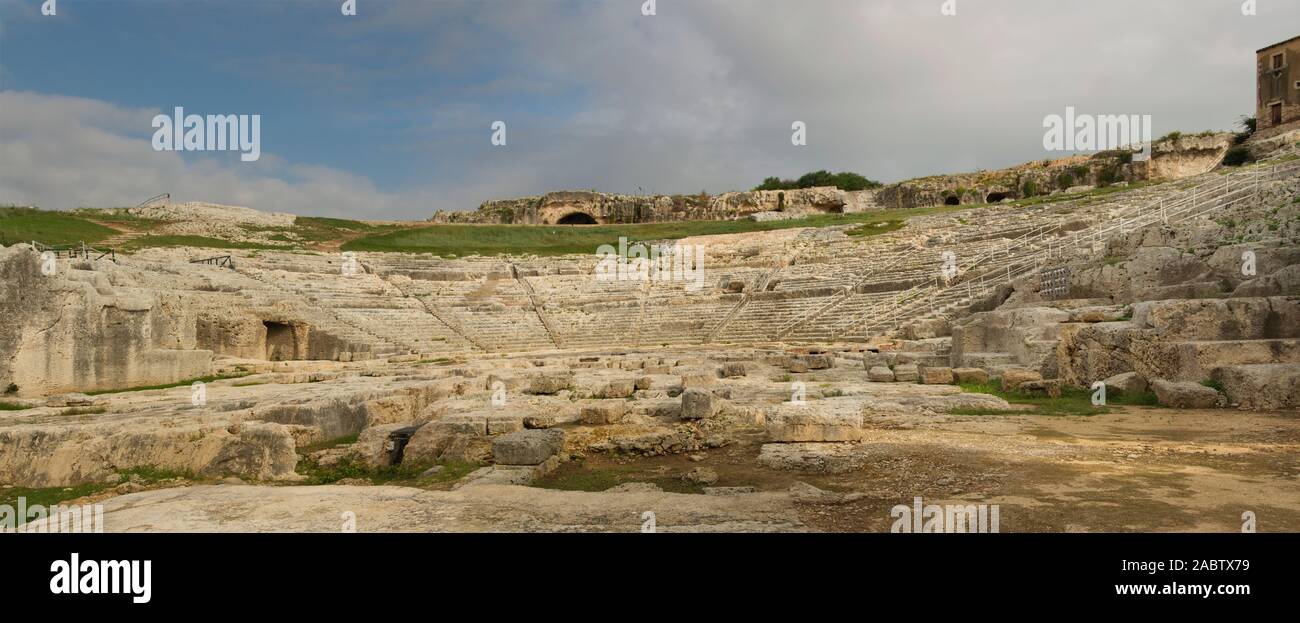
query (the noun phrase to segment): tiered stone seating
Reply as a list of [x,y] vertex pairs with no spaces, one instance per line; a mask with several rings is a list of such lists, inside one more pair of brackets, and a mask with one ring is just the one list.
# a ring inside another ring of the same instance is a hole
[[645,345],[680,343],[702,343],[715,327],[737,303],[739,295],[720,296],[712,293],[681,296],[656,297],[647,301],[640,323],[638,337],[640,343]]
[[[472,346],[444,322],[428,312],[422,305],[376,275],[361,272],[343,275],[344,258],[340,256],[297,254],[260,254],[240,264],[239,270],[264,282],[297,294],[307,303],[307,307],[320,311],[310,321],[320,330],[340,331],[339,323],[351,328],[345,332],[348,340],[361,340],[368,336],[376,354],[409,352],[428,353],[460,352]],[[331,315],[338,323],[330,322]]]
[[735,318],[715,337],[715,341],[736,343],[773,340],[782,328],[793,319],[808,314],[828,302],[827,296],[820,295],[785,298],[786,297],[759,294],[747,302],[745,306]]
[[[1024,207],[1002,204],[912,218],[902,229],[873,236],[849,236],[836,229],[809,229],[765,244],[708,243],[703,284],[670,279],[597,279],[595,254],[540,258],[442,258],[430,255],[373,253],[357,254],[362,273],[343,276],[344,254],[268,252],[237,252],[238,273],[203,267],[176,270],[211,270],[211,290],[239,290],[253,305],[297,308],[314,325],[371,352],[440,352],[462,350],[524,351],[618,345],[780,341],[811,342],[870,339],[909,321],[953,315],[1007,278],[1004,270],[1023,274],[1043,257],[1057,263],[1094,254],[1111,234],[1098,232],[1144,207],[1218,175],[1071,201]],[[944,252],[953,252],[958,270],[956,277],[943,281]]]

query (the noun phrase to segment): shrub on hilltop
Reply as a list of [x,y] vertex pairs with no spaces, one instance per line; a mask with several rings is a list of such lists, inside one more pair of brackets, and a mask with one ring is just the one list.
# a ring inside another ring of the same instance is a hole
[[783,180],[778,177],[768,177],[758,186],[753,189],[757,191],[768,190],[790,190],[833,186],[844,191],[857,191],[880,187],[882,184],[859,174],[850,172],[833,173],[823,170],[805,174],[796,180]]

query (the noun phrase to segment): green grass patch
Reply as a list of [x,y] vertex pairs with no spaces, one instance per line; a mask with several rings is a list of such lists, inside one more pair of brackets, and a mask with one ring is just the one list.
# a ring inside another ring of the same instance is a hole
[[1063,193],[1055,195],[1044,195],[1022,199],[1010,202],[1012,206],[1025,207],[1071,201],[1094,201],[1116,193],[1133,191],[1158,182],[1144,180],[1132,182],[1125,186],[1117,186],[1113,185],[1095,188],[1091,190],[1073,193]]
[[374,224],[351,220],[343,219],[319,217],[298,217],[290,230],[306,242],[322,242],[346,239],[361,236],[379,235],[403,229],[401,225],[385,224]]
[[167,224],[167,222],[143,218],[129,213],[129,208],[77,208],[70,213],[88,220],[118,225],[133,231],[146,231]]
[[1223,385],[1220,381],[1214,380],[1203,380],[1200,384],[1204,386],[1215,390],[1221,393],[1225,393],[1225,389]]
[[[1061,397],[1028,396],[1018,391],[1004,392],[996,380],[985,383],[964,383],[959,386],[968,393],[982,393],[997,396],[1012,404],[1034,406],[1033,411],[1021,411],[1011,412],[974,409],[964,415],[1020,414],[1063,416],[1089,416],[1108,413],[1111,409],[1092,405],[1091,400],[1092,391],[1074,387],[1063,387]],[[963,415],[955,411],[954,414]]]
[[20,404],[8,402],[0,401],[0,411],[12,411],[25,410],[31,408]]
[[456,462],[446,462],[439,464],[444,468],[438,473],[429,477],[420,478],[416,483],[423,485],[447,483],[458,481],[482,466],[481,464],[473,462]]
[[1139,393],[1126,393],[1111,389],[1107,390],[1107,405],[1114,405],[1140,406],[1157,407],[1161,407],[1155,393],[1149,390]]
[[249,373],[241,373],[239,374],[208,376],[191,379],[168,384],[115,389],[88,391],[83,393],[90,395],[100,395],[152,390],[167,389],[191,385],[196,382],[210,383],[216,381],[230,379],[241,378],[252,375]]
[[682,239],[695,236],[770,231],[794,228],[885,224],[881,229],[888,231],[901,227],[905,218],[970,209],[975,206],[939,206],[935,207],[848,214],[825,214],[796,219],[757,222],[749,220],[697,221],[620,225],[574,226],[489,225],[441,224],[363,237],[345,243],[341,249],[354,251],[431,253],[446,256],[492,255],[507,254],[549,256],[572,254],[592,254],[602,245],[617,245],[621,236],[632,242]]
[[[31,488],[23,487],[15,487],[8,489],[0,489],[0,505],[8,505],[17,510],[18,498],[24,498],[28,508],[38,505],[46,507],[62,504],[68,501],[102,492],[116,486],[118,483],[90,482],[66,487]],[[189,472],[182,472],[147,466],[140,466],[116,471],[121,477],[120,482],[127,482],[133,475],[139,483],[146,485],[177,478],[195,480],[195,475]],[[17,526],[26,523],[26,517],[17,517]]]
[[0,207],[0,243],[6,246],[21,243],[39,242],[46,245],[71,245],[83,242],[90,245],[116,234],[116,230],[92,222],[68,212],[40,210],[35,208]]
[[188,235],[148,235],[132,240],[125,245],[124,249],[131,250],[154,247],[190,247],[232,249],[252,249],[281,250],[294,248],[292,245],[272,245],[250,242],[240,242],[200,236]]
[[69,416],[100,414],[107,412],[107,408],[102,406],[96,407],[77,407],[65,409],[61,412],[61,415]]
[[865,224],[846,231],[846,235],[862,237],[883,234],[901,229],[906,223],[901,220],[896,221],[889,221],[872,224]]
[[634,465],[588,468],[583,465],[571,463],[562,466],[553,473],[535,483],[534,487],[557,490],[596,492],[604,491],[621,484],[632,482],[649,482],[657,485],[666,492],[676,493],[699,494],[703,492],[702,487],[683,481],[680,477],[670,476],[658,476],[648,477]]
[[[18,487],[0,490],[0,505],[8,505],[17,512],[19,498],[24,498],[27,508],[39,505],[46,507],[59,504],[75,499],[102,492],[115,485],[104,483],[85,483],[69,487],[32,488]],[[27,522],[28,517],[16,517],[16,524],[21,525]]]
[[449,462],[442,464],[443,470],[437,474],[422,479],[420,475],[432,466],[425,464],[404,464],[374,468],[367,466],[352,457],[345,457],[336,464],[325,468],[309,457],[299,461],[296,472],[307,477],[303,484],[314,485],[332,484],[344,479],[352,478],[365,479],[376,485],[395,484],[413,485],[442,483],[458,480],[480,466],[474,463]]

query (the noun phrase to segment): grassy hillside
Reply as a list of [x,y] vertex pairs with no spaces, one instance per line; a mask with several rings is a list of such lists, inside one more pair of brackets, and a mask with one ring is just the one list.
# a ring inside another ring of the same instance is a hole
[[93,245],[123,232],[135,232],[145,234],[121,245],[118,250],[129,251],[152,247],[173,247],[182,246],[239,249],[332,249],[353,238],[383,234],[411,227],[403,224],[376,223],[321,217],[298,217],[292,227],[272,228],[247,226],[242,228],[252,239],[230,239],[164,233],[167,222],[138,218],[123,208],[100,209],[84,208],[71,211],[55,211],[14,207],[0,209],[0,244],[7,245],[35,241],[48,245],[67,245],[82,242]]
[[32,208],[0,208],[0,244],[9,245],[25,242],[37,241],[49,245],[67,245],[82,242],[92,244],[109,237],[116,233],[113,229],[94,223],[73,214],[65,212],[45,211]]
[[759,222],[744,220],[708,221],[599,226],[556,226],[375,223],[330,218],[300,217],[291,228],[243,228],[255,240],[237,240],[191,235],[165,234],[165,223],[135,218],[121,210],[47,211],[29,208],[0,208],[0,243],[7,245],[34,240],[49,245],[85,243],[93,245],[120,233],[102,222],[125,231],[144,234],[121,245],[117,250],[126,252],[153,247],[201,247],[221,249],[303,249],[433,253],[448,257],[507,254],[548,256],[591,253],[604,244],[616,244],[621,236],[633,241],[672,240],[703,235],[747,233],[806,227],[858,226],[847,231],[851,236],[871,236],[900,229],[908,217],[970,209],[978,206],[943,206],[845,215],[828,214],[781,221]]
[[863,225],[850,231],[850,235],[872,235],[899,229],[907,217],[969,209],[976,206],[942,206],[938,207],[841,215],[830,214],[780,221],[757,222],[748,220],[705,221],[620,225],[574,226],[478,225],[441,224],[358,238],[343,244],[342,250],[382,252],[421,252],[448,256],[493,255],[507,253],[545,256],[592,253],[603,244],[617,244],[619,236],[634,241],[671,240],[703,235],[746,233],[805,227],[825,227],[837,225]]

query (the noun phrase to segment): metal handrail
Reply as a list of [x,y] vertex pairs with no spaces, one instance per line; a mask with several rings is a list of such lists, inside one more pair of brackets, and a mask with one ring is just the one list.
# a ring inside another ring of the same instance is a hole
[[233,258],[231,255],[224,255],[222,256],[218,256],[194,260],[189,261],[192,264],[204,264],[227,268],[235,271],[235,266]]
[[107,257],[112,261],[116,262],[115,250],[111,249],[102,250],[91,247],[82,242],[75,245],[46,245],[37,241],[31,241],[31,246],[40,253],[53,252],[57,258],[66,255],[69,259],[82,258],[98,261]]
[[163,199],[170,200],[170,193],[161,193],[142,202],[135,207],[138,208],[144,207],[153,203],[158,200]]

